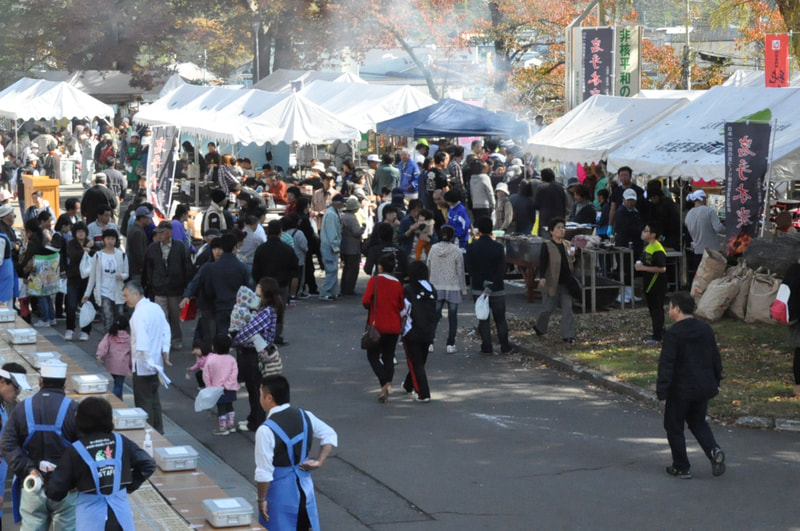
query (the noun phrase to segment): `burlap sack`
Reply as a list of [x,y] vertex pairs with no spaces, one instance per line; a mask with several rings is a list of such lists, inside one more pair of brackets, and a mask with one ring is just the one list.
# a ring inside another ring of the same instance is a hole
[[737,280],[739,284],[739,289],[738,293],[731,303],[727,311],[728,315],[740,320],[744,320],[746,315],[746,308],[754,272],[747,265],[742,259],[737,267],[731,268],[731,276]]
[[718,251],[710,249],[706,249],[695,276],[692,283],[691,294],[697,303],[698,303],[710,282],[723,276],[727,266],[727,260],[723,254]]
[[695,316],[708,321],[715,321],[721,318],[731,303],[739,292],[739,284],[736,278],[723,277],[710,282],[702,296],[695,311]]
[[757,323],[777,324],[777,322],[771,318],[770,308],[772,303],[775,299],[781,282],[774,274],[765,273],[760,270],[754,273],[750,287],[746,309],[745,322],[750,323]]

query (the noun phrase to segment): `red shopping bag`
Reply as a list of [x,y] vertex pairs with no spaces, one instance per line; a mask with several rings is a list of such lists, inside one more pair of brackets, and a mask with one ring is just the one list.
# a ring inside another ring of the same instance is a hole
[[198,308],[197,307],[197,303],[195,298],[190,298],[188,303],[182,308],[180,315],[180,319],[183,321],[187,321],[194,320],[196,317]]

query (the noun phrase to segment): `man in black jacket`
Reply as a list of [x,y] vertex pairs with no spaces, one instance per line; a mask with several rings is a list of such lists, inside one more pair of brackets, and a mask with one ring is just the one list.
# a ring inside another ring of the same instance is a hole
[[722,367],[720,354],[713,331],[709,325],[693,317],[694,299],[686,292],[677,292],[669,300],[669,315],[676,323],[665,333],[658,367],[657,388],[657,398],[665,405],[664,424],[673,459],[672,465],[665,468],[668,475],[689,480],[691,475],[684,434],[684,423],[686,423],[712,464],[712,476],[721,476],[725,471],[725,454],[718,445],[706,420],[708,401],[717,395],[722,375]]
[[[484,217],[477,220],[475,224],[480,233],[480,237],[467,246],[465,258],[465,266],[471,278],[472,293],[474,302],[483,293],[488,294],[491,313],[494,319],[501,348],[501,353],[508,354],[512,352],[513,348],[508,339],[508,326],[505,314],[504,277],[506,267],[505,252],[503,245],[493,240],[492,235],[493,224],[490,218]],[[488,318],[484,320],[479,320],[478,329],[481,339],[481,355],[493,355],[490,323]]]
[[[237,292],[242,285],[250,285],[250,274],[246,266],[236,258],[234,251],[237,241],[234,235],[227,233],[214,240],[222,251],[222,255],[217,259],[206,265],[204,276],[201,280],[203,284],[200,288],[203,295],[214,308],[213,329],[210,321],[204,325],[204,337],[211,339],[218,333],[227,333],[229,328],[231,313],[235,304]],[[202,309],[203,303],[199,302],[198,306]]]
[[155,301],[163,310],[170,324],[172,345],[173,350],[182,348],[182,336],[179,304],[185,289],[192,277],[193,269],[186,247],[182,242],[172,239],[172,223],[166,220],[159,223],[154,232],[154,240],[147,250],[144,262],[143,280],[145,288]]
[[87,225],[96,221],[98,208],[102,205],[108,205],[114,212],[118,207],[118,201],[113,192],[106,184],[107,176],[103,173],[99,173],[94,175],[95,181],[95,185],[85,190],[81,202],[81,212],[86,220]]
[[[268,223],[267,234],[267,241],[257,248],[254,255],[252,275],[254,284],[257,285],[262,276],[275,278],[278,283],[284,303],[289,300],[289,287],[291,280],[300,273],[297,257],[292,247],[281,241],[281,224],[279,220],[273,220]],[[284,344],[283,333],[283,320],[279,319],[276,329],[275,343],[279,345]]]

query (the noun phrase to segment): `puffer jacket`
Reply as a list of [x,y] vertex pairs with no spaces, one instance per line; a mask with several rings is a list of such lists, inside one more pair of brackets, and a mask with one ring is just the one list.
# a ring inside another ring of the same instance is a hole
[[127,331],[121,329],[116,335],[106,334],[98,346],[96,356],[98,360],[105,360],[105,365],[107,372],[113,375],[121,375],[126,376],[131,374],[131,338]]

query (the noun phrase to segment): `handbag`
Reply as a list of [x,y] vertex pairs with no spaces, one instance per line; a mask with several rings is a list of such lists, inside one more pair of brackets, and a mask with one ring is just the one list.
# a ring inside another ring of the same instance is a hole
[[60,275],[59,270],[59,255],[54,253],[49,255],[34,255],[32,272],[29,274],[27,282],[29,296],[38,297],[48,296],[56,294],[58,291]]
[[181,321],[190,321],[195,319],[197,314],[198,308],[196,299],[193,296],[189,301],[181,310],[179,317]]
[[[376,311],[378,279],[377,271],[373,274],[374,286],[372,299],[371,310],[368,314],[364,332],[361,338],[361,348],[364,350],[376,349],[380,342],[380,334],[375,325],[375,317],[378,311]],[[369,317],[371,312],[373,318],[371,324]]]
[[282,359],[277,348],[274,344],[270,344],[266,350],[258,353],[258,366],[262,377],[281,374],[283,369]]

